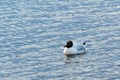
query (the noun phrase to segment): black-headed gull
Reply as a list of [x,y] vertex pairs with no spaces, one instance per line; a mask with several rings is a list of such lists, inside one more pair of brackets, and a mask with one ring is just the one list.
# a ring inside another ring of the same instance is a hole
[[67,41],[66,45],[64,47],[64,53],[65,55],[74,54],[81,54],[85,53],[85,46],[86,42],[81,43],[83,44],[78,43],[74,43],[71,41]]

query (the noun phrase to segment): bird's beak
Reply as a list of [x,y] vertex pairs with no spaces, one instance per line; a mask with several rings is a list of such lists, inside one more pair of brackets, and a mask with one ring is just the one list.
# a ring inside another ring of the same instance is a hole
[[63,46],[66,47],[66,45]]

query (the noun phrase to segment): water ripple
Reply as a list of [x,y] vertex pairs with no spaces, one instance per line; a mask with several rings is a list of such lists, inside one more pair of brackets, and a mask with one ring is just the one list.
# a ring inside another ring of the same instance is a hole
[[[119,80],[120,78],[119,73],[120,75],[120,61],[119,56],[120,48],[119,50],[120,36],[120,22],[119,24],[120,18],[120,11],[119,0],[110,1],[108,0],[104,1],[104,0],[99,1],[95,0],[85,0],[87,1],[77,0],[74,1],[70,0],[54,0],[56,1],[48,0],[32,0],[28,1],[24,0],[1,0],[0,3],[0,50],[1,54],[0,55],[0,69],[1,67],[0,76],[0,80],[60,80],[67,80],[65,79],[72,80]],[[87,54],[85,55],[72,58],[69,58],[68,63],[67,60],[63,54],[63,46],[67,40],[83,41],[87,41],[86,50]]]

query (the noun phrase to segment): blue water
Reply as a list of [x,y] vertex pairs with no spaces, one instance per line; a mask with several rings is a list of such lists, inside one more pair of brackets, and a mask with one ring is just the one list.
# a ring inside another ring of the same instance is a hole
[[[120,0],[0,0],[0,80],[120,80]],[[67,61],[63,53],[63,47],[67,40],[73,40],[77,42],[82,41],[87,41],[86,50],[87,53],[76,58],[72,58],[69,62],[65,62]]]

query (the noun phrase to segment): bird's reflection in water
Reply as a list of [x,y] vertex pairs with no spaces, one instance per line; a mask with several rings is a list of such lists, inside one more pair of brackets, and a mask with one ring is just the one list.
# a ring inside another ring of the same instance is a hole
[[83,54],[69,54],[65,55],[65,63],[80,63],[82,58],[83,57],[87,54],[85,53]]

